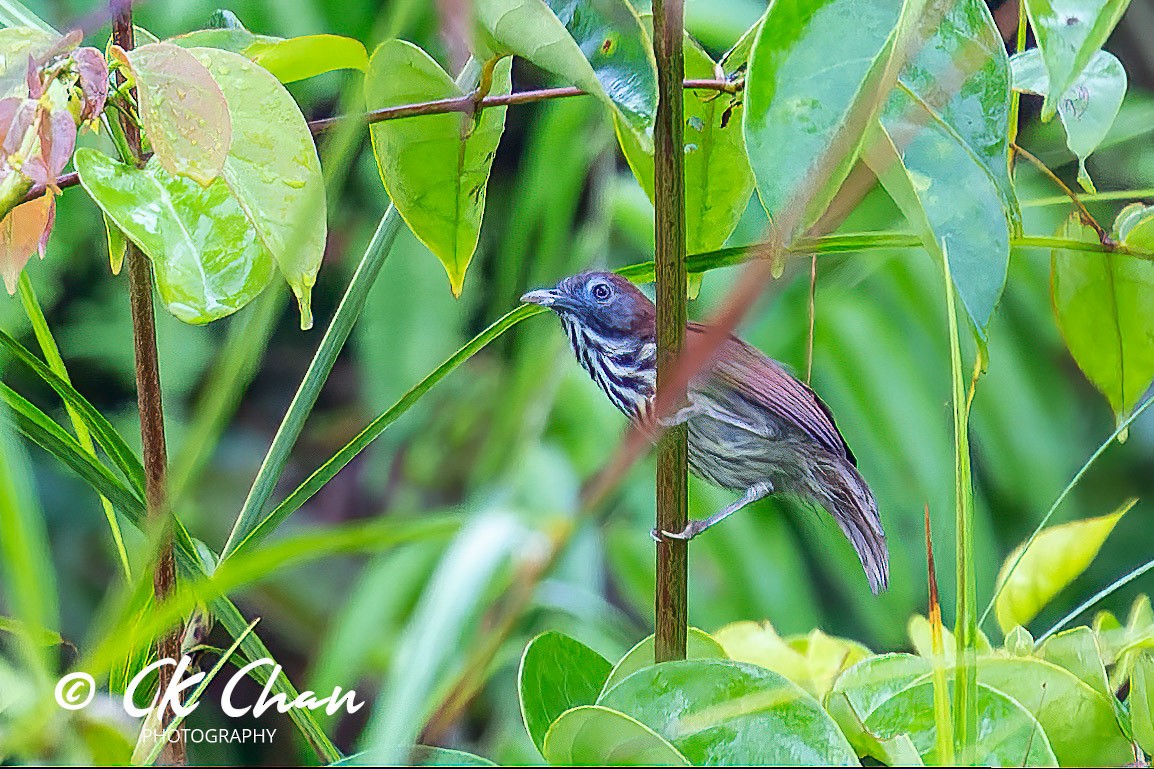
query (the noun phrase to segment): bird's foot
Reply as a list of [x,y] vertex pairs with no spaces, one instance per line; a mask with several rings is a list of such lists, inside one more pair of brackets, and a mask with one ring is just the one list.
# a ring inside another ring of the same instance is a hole
[[678,532],[671,532],[663,529],[659,532],[655,529],[652,533],[656,540],[659,533],[662,539],[675,539],[685,541],[691,540],[708,528],[708,520],[690,520],[682,530]]

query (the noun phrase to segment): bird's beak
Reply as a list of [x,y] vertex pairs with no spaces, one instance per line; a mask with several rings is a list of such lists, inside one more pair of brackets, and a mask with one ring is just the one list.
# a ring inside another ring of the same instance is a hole
[[560,294],[556,289],[541,289],[528,292],[521,296],[521,302],[531,304],[535,304],[546,308],[550,308],[557,304]]

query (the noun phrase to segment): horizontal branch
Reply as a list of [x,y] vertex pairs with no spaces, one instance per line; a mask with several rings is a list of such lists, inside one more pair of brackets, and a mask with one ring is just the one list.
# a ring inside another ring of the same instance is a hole
[[[459,112],[464,113],[491,107],[510,106],[588,95],[588,92],[575,87],[559,87],[524,91],[500,95],[490,95],[478,101],[473,94],[438,100],[394,106],[371,111],[358,116],[342,115],[309,121],[308,125],[312,134],[316,135],[332,129],[350,120],[358,120],[366,125],[396,119]],[[740,81],[700,79],[686,79],[683,88],[691,90],[706,90],[734,94],[742,88]],[[56,185],[60,190],[78,185],[79,179],[75,171],[58,178]],[[24,203],[42,196],[45,192],[39,191],[25,196]]]

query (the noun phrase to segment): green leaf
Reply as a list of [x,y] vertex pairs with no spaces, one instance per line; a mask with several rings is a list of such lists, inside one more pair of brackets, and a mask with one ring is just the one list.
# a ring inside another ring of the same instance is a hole
[[[848,174],[862,145],[861,116],[876,112],[876,89],[890,59],[893,35],[904,6],[900,0],[779,0],[771,4],[752,47],[746,80],[743,113],[743,130],[759,197],[771,219],[779,219],[791,211],[790,224],[801,232],[819,218]],[[790,210],[802,204],[805,210]]]
[[[968,154],[989,173],[998,189],[1007,217],[1017,224],[1020,217],[1016,195],[1010,177],[1008,159],[1011,82],[1010,64],[1002,37],[984,0],[929,0],[909,36],[921,46],[905,63],[899,73],[899,82],[936,116],[968,150]],[[901,97],[894,94],[900,104],[888,105],[883,115],[883,124],[900,106]]]
[[[721,247],[736,227],[747,206],[753,187],[753,175],[747,155],[740,120],[731,111],[731,97],[719,93],[684,89],[684,121],[686,245],[688,253],[701,253]],[[646,152],[634,132],[624,129],[617,119],[617,135],[624,154],[635,176],[650,200],[654,200],[654,157],[652,151]],[[687,35],[684,45],[686,79],[711,79],[716,77],[716,66],[710,56]]]
[[[379,170],[389,196],[414,233],[444,265],[455,297],[461,294],[465,274],[477,246],[484,209],[486,186],[496,150],[504,129],[506,107],[485,108],[477,120],[467,115],[454,113],[380,122],[371,126],[370,132]],[[365,81],[366,105],[369,110],[428,100],[461,97],[465,93],[435,61],[419,47],[400,39],[383,42],[372,56]],[[493,93],[510,92],[510,61],[500,61],[494,74]]]
[[217,179],[205,189],[189,179],[169,174],[154,158],[141,170],[116,161],[94,150],[82,148],[73,157],[82,185],[104,212],[152,260],[159,294],[170,312],[185,323],[204,324],[235,312],[255,298],[271,281],[274,267],[272,257],[257,236],[247,216],[223,179]]
[[1124,208],[1116,218],[1113,228],[1114,239],[1125,247],[1140,251],[1154,252],[1154,206],[1145,206],[1139,203],[1133,203]]
[[830,689],[839,674],[871,654],[869,649],[851,640],[830,636],[817,629],[808,634],[782,638],[768,622],[759,623],[746,621],[729,624],[713,635],[724,648],[730,659],[757,665],[781,674],[820,700]]
[[1029,658],[991,658],[982,658],[978,665],[978,678],[980,683],[998,690],[1021,704],[1041,725],[1061,766],[1118,766],[1133,759],[1132,749],[1121,730],[1109,699],[1090,687],[1071,672],[1045,661]]
[[1143,751],[1149,754],[1154,752],[1154,657],[1149,653],[1142,653],[1137,656],[1131,676],[1129,696],[1131,724],[1134,738]]
[[167,39],[165,42],[189,49],[200,47],[216,48],[242,54],[253,48],[271,47],[281,42],[285,38],[255,34],[241,26],[205,29],[197,30]]
[[477,24],[481,58],[512,53],[522,57],[592,94],[612,108],[636,135],[645,151],[650,151],[657,101],[656,66],[650,40],[631,5],[625,0],[477,0],[473,6]]
[[1048,80],[1053,86],[1043,103],[1042,120],[1050,120],[1055,113],[1059,95],[1066,94],[1098,50],[1102,47],[1129,4],[1130,0],[1025,0],[1025,7],[1049,76]]
[[[601,696],[605,695],[608,691],[634,672],[655,665],[655,638],[651,634],[631,648],[613,668],[605,681],[601,691]],[[687,659],[727,659],[728,655],[720,643],[711,636],[698,628],[689,627],[687,633]]]
[[522,717],[526,729],[537,748],[544,756],[544,739],[550,725],[565,711],[577,706],[594,704],[610,672],[612,665],[593,650],[572,638],[557,632],[547,632],[536,637],[527,646],[522,656],[518,674],[518,690]]
[[1023,555],[1020,545],[1006,557],[998,577],[998,583],[1003,586],[996,602],[996,615],[1000,626],[1005,633],[1017,625],[1026,625],[1063,589],[1087,569],[1118,521],[1138,501],[1132,498],[1109,515],[1056,525],[1042,530]]
[[777,765],[858,766],[856,755],[833,720],[810,695],[778,674],[746,663],[718,659],[665,662],[634,673],[604,694],[598,703],[636,718],[667,739],[695,765]]
[[102,218],[105,228],[110,268],[114,276],[120,274],[126,253],[128,241],[122,232],[109,217],[106,213],[102,212]]
[[949,272],[967,314],[982,338],[1003,290],[1009,262],[1010,232],[1006,209],[996,181],[967,144],[915,94],[899,83],[886,105],[879,127],[867,145],[864,158],[920,237],[926,250],[940,260],[949,259]]
[[43,646],[51,646],[58,645],[64,642],[61,636],[57,632],[45,627],[30,628],[26,623],[10,617],[0,616],[0,632],[13,634],[28,640],[35,644]]
[[[1098,51],[1075,81],[1057,102],[1057,112],[1066,134],[1067,147],[1077,156],[1079,163],[1078,181],[1085,190],[1092,193],[1095,189],[1084,162],[1104,140],[1118,113],[1127,89],[1127,76],[1121,62],[1107,51]],[[1045,96],[1049,94],[1049,77],[1039,49],[1035,48],[1015,55],[1011,60],[1014,89]]]
[[[922,615],[917,614],[912,616],[907,624],[907,631],[911,644],[919,655],[931,661],[935,658],[932,646],[932,630],[928,619]],[[941,656],[947,665],[955,665],[956,655],[956,640],[954,634],[946,627],[942,627],[943,652]],[[982,631],[978,629],[976,649],[978,654],[988,654],[992,652],[992,647],[987,637]]]
[[312,327],[311,292],[322,261],[327,234],[327,218],[324,180],[314,142],[306,120],[291,95],[271,74],[234,53],[202,47],[189,52],[210,71],[225,96],[233,127],[233,139],[223,166],[223,178],[296,297],[299,306],[302,331]]
[[242,52],[254,62],[270,72],[282,83],[295,82],[336,70],[351,69],[363,72],[368,68],[368,57],[365,47],[359,40],[337,35],[319,34],[291,38],[270,43],[257,42]]
[[[1058,766],[1057,761],[1045,733],[1039,723],[1024,706],[1005,694],[986,685],[979,685],[977,692],[978,735],[975,756],[977,766]],[[865,730],[882,740],[891,740],[902,735],[908,735],[926,765],[943,765],[937,753],[933,682],[926,677],[889,698],[870,714],[864,723]]]
[[836,679],[824,702],[827,709],[860,756],[871,756],[892,765],[906,765],[921,763],[920,754],[908,739],[881,740],[865,728],[864,723],[878,708],[895,695],[930,673],[930,662],[915,655],[891,653],[867,658],[850,668]]
[[190,52],[169,43],[152,43],[127,52],[114,46],[111,55],[130,69],[138,91],[139,111],[145,134],[162,166],[171,174],[192,179],[206,187],[221,173],[232,138],[232,125],[224,94],[207,69]]
[[[1106,398],[1119,423],[1133,410],[1154,377],[1154,262],[1117,253],[1088,253],[1057,249],[1051,254],[1051,287],[1054,311],[1067,348],[1085,375]],[[1061,227],[1059,237],[1091,243],[1099,242],[1097,233],[1073,214]]]
[[553,723],[545,737],[543,754],[549,764],[556,766],[691,766],[690,762],[667,741],[643,724],[628,716],[606,707],[590,705],[575,708],[566,712]]
[[[463,751],[432,746],[415,745],[410,753],[406,766],[462,766],[473,767],[496,766],[492,761],[477,755]],[[364,751],[329,764],[333,767],[374,767],[382,765],[374,751]]]
[[1107,698],[1113,698],[1113,692],[1110,687],[1095,633],[1089,627],[1081,626],[1057,634],[1047,639],[1038,652],[1038,657],[1071,672],[1088,685]]
[[0,60],[0,99],[15,96],[27,96],[26,76],[29,56],[37,56],[52,46],[60,37],[52,32],[26,26],[14,26],[0,30],[0,51],[4,52]]

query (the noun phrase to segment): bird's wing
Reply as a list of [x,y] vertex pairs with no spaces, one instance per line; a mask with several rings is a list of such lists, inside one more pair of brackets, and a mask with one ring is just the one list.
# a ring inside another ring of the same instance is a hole
[[[764,409],[808,436],[833,454],[843,456],[856,466],[856,460],[836,425],[829,409],[808,386],[794,377],[779,364],[731,334],[708,369],[695,379],[695,385],[715,395],[728,389],[737,397],[725,398],[724,411],[730,412],[736,426],[746,429],[765,422]],[[689,333],[705,335],[706,327],[691,322],[688,327]]]

